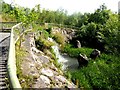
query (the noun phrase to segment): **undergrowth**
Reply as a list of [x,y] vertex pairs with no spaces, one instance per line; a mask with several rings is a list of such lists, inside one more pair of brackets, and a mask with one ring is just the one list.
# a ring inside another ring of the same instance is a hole
[[89,62],[88,66],[85,66],[80,68],[73,71],[74,70],[70,71],[70,70],[65,73],[65,75],[69,78],[67,79],[71,79],[78,87],[86,90],[93,89],[93,90],[100,89],[106,89],[111,90],[120,89],[120,80],[119,82],[120,78],[120,71],[119,73],[120,67],[120,59],[119,61],[120,56],[111,54],[107,54],[103,53],[99,56],[101,57],[97,57],[96,60],[94,60],[90,59],[90,55],[93,50],[94,49],[84,47],[80,48],[74,48],[69,44],[67,44],[62,51],[63,52],[68,54],[69,56],[74,57],[79,57],[77,56],[81,53],[82,54],[87,54],[85,55],[89,58]]
[[119,75],[120,77],[120,71],[119,73],[120,67],[120,63],[119,59],[120,57],[114,55],[110,55],[102,54],[101,56],[94,61],[90,61],[87,67],[83,67],[79,69],[74,71],[70,71],[72,77],[70,78],[74,81],[76,81],[77,80],[79,84],[78,83],[78,87],[86,89],[107,89],[111,90],[120,89],[120,79]]
[[[19,39],[16,44],[15,48],[16,54],[16,60],[17,72],[17,76],[18,78],[22,88],[26,88],[31,87],[32,83],[33,85],[34,78],[35,77],[33,77],[29,75],[30,76],[23,75],[21,67],[23,61],[25,56],[27,55],[27,53],[24,48],[21,48],[20,45],[20,39]],[[22,41],[25,39],[21,38]]]

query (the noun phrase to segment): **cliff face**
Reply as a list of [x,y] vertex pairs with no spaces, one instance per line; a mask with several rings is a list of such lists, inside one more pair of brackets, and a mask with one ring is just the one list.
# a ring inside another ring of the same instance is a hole
[[[76,88],[76,87],[71,81],[67,80],[65,76],[64,76],[62,71],[55,66],[53,62],[54,62],[51,58],[47,56],[41,51],[36,48],[35,43],[34,37],[34,33],[30,32],[28,32],[24,37],[24,42],[22,42],[22,44],[21,48],[24,48],[27,53],[27,55],[25,56],[21,66],[22,71],[23,75],[30,76],[34,78],[34,80],[33,84],[29,87],[34,88],[62,88],[66,87],[71,88]],[[21,83],[24,82],[25,82],[23,79]]]

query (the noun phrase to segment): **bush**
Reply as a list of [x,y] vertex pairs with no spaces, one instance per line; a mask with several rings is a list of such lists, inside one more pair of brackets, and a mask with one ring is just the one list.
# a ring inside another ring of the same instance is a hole
[[36,47],[41,50],[43,51],[45,49],[50,49],[52,45],[53,47],[54,43],[40,37],[39,38],[35,40]]
[[58,32],[57,31],[54,35],[53,33],[53,39],[58,43],[62,45],[66,44],[65,43],[65,36]]
[[52,31],[52,28],[50,27],[47,29],[46,30],[50,35]]
[[120,81],[119,82],[120,78],[119,76],[120,74],[119,69],[120,71],[120,65],[119,67],[120,62],[119,59],[120,57],[117,57],[113,55],[109,55],[103,54],[98,58],[97,57],[96,61],[90,61],[87,67],[84,67],[80,69],[75,71],[71,71],[72,79],[78,79],[79,81],[79,87],[84,87],[85,89],[89,88],[94,89],[98,88],[96,89],[109,89],[111,90],[116,89],[120,89],[120,83],[119,85]]
[[[53,47],[54,43],[49,41],[48,38],[51,35],[45,30],[42,27],[39,27],[37,31],[39,32],[37,33],[38,34],[36,38],[35,43],[38,49],[39,49],[43,51],[44,49],[50,49],[52,45]],[[39,34],[38,33],[39,33]]]

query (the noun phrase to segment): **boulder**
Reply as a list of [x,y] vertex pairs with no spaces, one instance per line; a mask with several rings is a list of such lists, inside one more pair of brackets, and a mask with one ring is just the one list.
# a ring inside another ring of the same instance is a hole
[[100,51],[96,49],[94,49],[90,55],[90,58],[95,59],[99,56],[100,56]]
[[85,55],[80,54],[77,59],[79,64],[79,67],[84,66],[86,66],[88,63],[88,59],[86,55],[84,54]]
[[44,67],[41,71],[42,74],[48,76],[48,77],[52,77],[54,75],[52,70],[48,68],[49,69],[46,68],[45,70]]
[[41,75],[40,77],[40,81],[41,79],[44,83],[49,85],[50,84],[50,80],[47,76]]
[[77,44],[77,48],[81,48],[81,44],[79,40],[76,40]]

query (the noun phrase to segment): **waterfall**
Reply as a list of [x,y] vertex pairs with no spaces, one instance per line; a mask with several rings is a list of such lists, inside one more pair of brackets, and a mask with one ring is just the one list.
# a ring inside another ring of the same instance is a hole
[[57,43],[51,38],[48,38],[49,41],[54,42],[56,43],[54,44],[56,45],[52,46],[52,48],[56,56],[57,59],[58,57],[58,63],[62,64],[62,70],[71,69],[76,69],[78,66],[79,65],[77,59],[76,58],[72,58],[67,55],[61,55],[60,51],[59,53],[59,48]]

